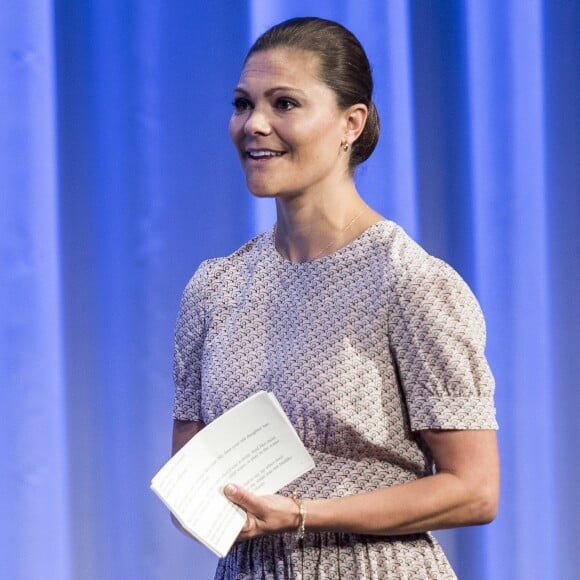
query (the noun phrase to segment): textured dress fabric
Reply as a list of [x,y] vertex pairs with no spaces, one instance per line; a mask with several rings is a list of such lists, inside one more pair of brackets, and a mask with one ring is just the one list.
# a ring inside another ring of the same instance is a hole
[[[416,432],[423,429],[497,429],[493,399],[494,382],[484,355],[485,326],[478,303],[466,284],[450,266],[426,253],[396,224],[386,219],[371,226],[347,246],[330,255],[311,262],[293,264],[275,250],[272,230],[254,238],[229,257],[209,260],[201,264],[185,290],[177,323],[174,368],[175,393],[174,418],[208,423],[258,390],[274,392],[315,462],[316,467],[280,492],[287,495],[294,491],[306,498],[339,497],[404,483],[433,474],[433,460]],[[238,544],[217,564],[216,579],[381,580],[455,579],[455,575],[436,540],[429,533],[401,536],[384,536],[307,532],[302,542],[292,534],[266,536]]]

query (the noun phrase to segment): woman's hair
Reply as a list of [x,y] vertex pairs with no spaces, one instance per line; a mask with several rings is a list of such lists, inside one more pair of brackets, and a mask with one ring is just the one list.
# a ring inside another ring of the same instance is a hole
[[301,17],[287,20],[270,28],[258,38],[249,50],[245,62],[255,53],[281,47],[285,47],[312,52],[318,55],[320,63],[320,80],[333,90],[336,95],[338,106],[343,110],[355,104],[364,103],[368,109],[368,117],[362,133],[352,145],[349,165],[351,170],[370,157],[378,141],[380,126],[378,113],[372,99],[373,82],[370,64],[363,48],[359,41],[348,29],[333,21],[312,17]]

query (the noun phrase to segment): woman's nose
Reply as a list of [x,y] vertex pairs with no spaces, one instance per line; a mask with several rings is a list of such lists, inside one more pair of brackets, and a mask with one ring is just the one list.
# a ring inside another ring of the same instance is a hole
[[244,129],[246,134],[250,135],[261,134],[268,134],[271,130],[270,122],[267,116],[261,111],[257,109],[253,109],[250,113],[244,125]]

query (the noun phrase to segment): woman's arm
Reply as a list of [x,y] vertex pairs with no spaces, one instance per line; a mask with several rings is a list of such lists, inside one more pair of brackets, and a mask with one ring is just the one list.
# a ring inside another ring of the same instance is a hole
[[[306,531],[332,531],[363,534],[392,535],[408,534],[437,529],[483,524],[493,520],[497,510],[499,490],[499,465],[496,432],[491,430],[430,430],[420,432],[433,456],[437,468],[436,474],[408,483],[341,498],[307,500]],[[234,494],[225,489],[229,498],[247,511],[248,519],[239,539],[243,540],[259,535],[297,529],[299,521],[298,508],[292,499],[279,496],[256,496],[236,487]]]
[[174,420],[173,424],[172,439],[172,456],[178,451],[196,434],[206,425],[201,421]]
[[[205,426],[203,422],[199,421],[192,421],[174,420],[172,436],[172,456],[180,449],[197,433]],[[174,525],[183,533],[189,537],[193,537],[181,525],[172,513],[171,515],[171,519]]]

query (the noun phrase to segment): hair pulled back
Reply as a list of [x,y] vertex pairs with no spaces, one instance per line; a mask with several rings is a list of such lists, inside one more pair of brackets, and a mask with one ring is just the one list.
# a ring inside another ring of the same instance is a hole
[[287,20],[270,28],[257,39],[248,52],[245,62],[255,53],[277,48],[285,47],[312,52],[318,55],[320,63],[320,80],[335,92],[339,108],[344,110],[353,105],[361,103],[368,107],[368,115],[365,126],[360,136],[352,145],[349,167],[352,172],[360,163],[368,159],[374,150],[378,141],[380,126],[378,113],[372,99],[373,82],[370,64],[363,48],[359,41],[348,29],[336,22],[314,17],[301,17]]

